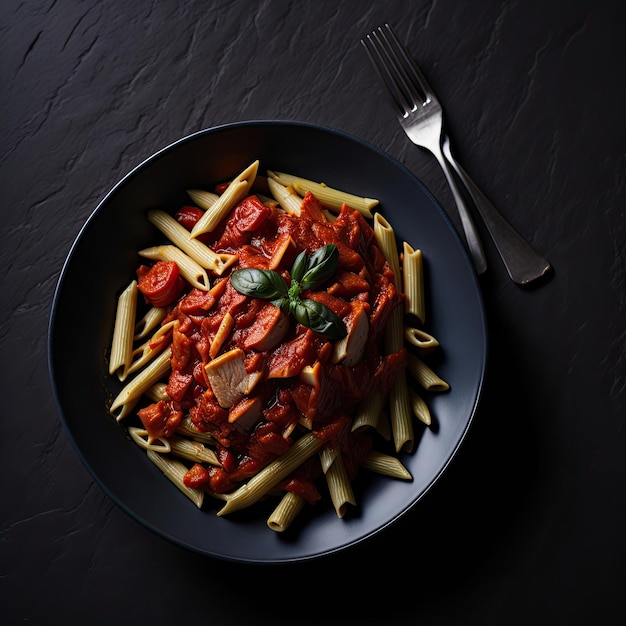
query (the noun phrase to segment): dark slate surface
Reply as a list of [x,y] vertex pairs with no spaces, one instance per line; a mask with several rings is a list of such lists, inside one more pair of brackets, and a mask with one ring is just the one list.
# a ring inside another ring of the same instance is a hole
[[[6,0],[0,6],[2,279],[0,342],[2,357],[0,608],[3,624],[249,623],[538,624],[619,624],[626,616],[622,593],[626,579],[626,433],[625,181],[626,165],[624,6],[622,2],[544,0],[519,2],[303,0],[150,2]],[[46,364],[46,333],[54,287],[68,249],[86,218],[113,183],[157,149],[192,131],[230,121],[279,118],[316,122],[350,132],[386,150],[416,172],[456,220],[444,179],[431,157],[409,143],[393,117],[358,42],[363,35],[385,21],[393,23],[423,67],[444,104],[457,155],[503,213],[554,264],[554,275],[535,290],[511,284],[490,241],[484,240],[491,268],[481,282],[490,326],[490,366],[483,403],[461,451],[435,488],[390,531],[347,553],[303,565],[261,569],[212,561],[170,544],[144,529],[113,505],[87,473],[64,432],[53,401]]]

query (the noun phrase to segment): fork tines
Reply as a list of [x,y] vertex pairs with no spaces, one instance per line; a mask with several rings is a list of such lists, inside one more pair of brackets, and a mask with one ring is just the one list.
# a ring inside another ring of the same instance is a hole
[[406,48],[400,41],[392,28],[388,23],[364,37],[361,42],[375,70],[394,106],[403,117],[421,105],[426,104],[433,99],[433,95],[424,77]]

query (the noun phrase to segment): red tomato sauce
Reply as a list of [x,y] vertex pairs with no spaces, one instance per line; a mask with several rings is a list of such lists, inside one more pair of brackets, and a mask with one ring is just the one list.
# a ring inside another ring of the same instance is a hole
[[[386,396],[398,372],[405,366],[405,349],[393,354],[384,353],[383,332],[392,310],[403,302],[403,295],[395,289],[393,273],[375,241],[373,230],[359,212],[344,205],[335,221],[327,221],[315,196],[306,194],[299,218],[265,205],[255,196],[244,198],[214,232],[202,235],[202,241],[215,251],[238,255],[238,262],[223,276],[213,278],[211,293],[189,287],[166,305],[171,309],[163,323],[177,320],[171,348],[171,372],[167,389],[170,398],[139,410],[139,416],[151,437],[170,436],[186,412],[195,426],[215,437],[221,467],[192,468],[187,479],[190,485],[205,483],[216,493],[228,492],[289,449],[295,439],[308,431],[340,448],[350,477],[356,476],[360,463],[373,444],[368,434],[350,432],[355,408],[374,391]],[[293,316],[281,321],[280,335],[273,325],[278,323],[267,301],[240,294],[230,285],[229,272],[247,267],[266,269],[274,263],[276,250],[285,251],[276,269],[288,280],[292,262],[302,249],[311,254],[329,242],[338,246],[339,260],[335,275],[322,288],[304,293],[303,297],[322,302],[342,318],[348,319],[357,304],[367,313],[370,328],[361,360],[352,367],[333,362],[334,344],[324,336],[297,323]],[[227,313],[235,323],[214,358],[236,348],[243,350],[245,373],[258,376],[258,381],[246,397],[259,398],[261,408],[253,422],[233,420],[233,408],[220,405],[204,368],[211,360],[209,352]],[[298,494],[311,504],[320,498],[316,485],[318,462],[305,464],[284,481],[280,487]],[[200,208],[185,206],[178,211],[175,218],[190,231],[203,213]],[[159,300],[159,285],[175,283],[167,274],[168,279],[147,281]],[[311,367],[315,367],[315,384],[311,384]],[[140,270],[146,278],[154,270]]]

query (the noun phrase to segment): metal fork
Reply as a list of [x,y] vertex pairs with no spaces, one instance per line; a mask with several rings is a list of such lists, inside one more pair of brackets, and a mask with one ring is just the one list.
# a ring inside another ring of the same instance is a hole
[[449,139],[444,131],[442,107],[420,70],[389,24],[385,24],[366,36],[361,42],[398,115],[401,126],[413,143],[431,152],[440,164],[452,192],[459,214],[471,257],[478,275],[486,271],[486,259],[477,230],[451,169],[451,165],[473,200],[493,240],[511,279],[518,284],[525,285],[545,274],[551,265],[522,238],[494,207],[453,157]]

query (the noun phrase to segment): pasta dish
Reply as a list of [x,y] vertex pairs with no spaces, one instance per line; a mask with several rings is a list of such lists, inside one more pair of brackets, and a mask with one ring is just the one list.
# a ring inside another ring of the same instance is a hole
[[274,505],[266,524],[277,533],[287,529],[305,506],[315,506],[327,492],[340,519],[357,503],[352,486],[361,471],[373,471],[399,480],[412,480],[398,455],[414,451],[416,422],[428,427],[432,417],[419,389],[442,393],[450,388],[426,363],[429,353],[440,348],[436,339],[426,331],[422,254],[404,241],[400,250],[391,224],[376,209],[379,201],[347,193],[295,175],[269,170],[262,176],[257,160],[231,180],[216,184],[212,191],[187,189],[190,203],[172,212],[154,208],[146,216],[159,234],[154,246],[140,250],[136,275],[119,294],[109,358],[109,373],[124,383],[108,409],[119,422],[126,422],[131,439],[145,450],[149,459],[200,509],[215,501],[218,516],[227,515],[272,498]]

